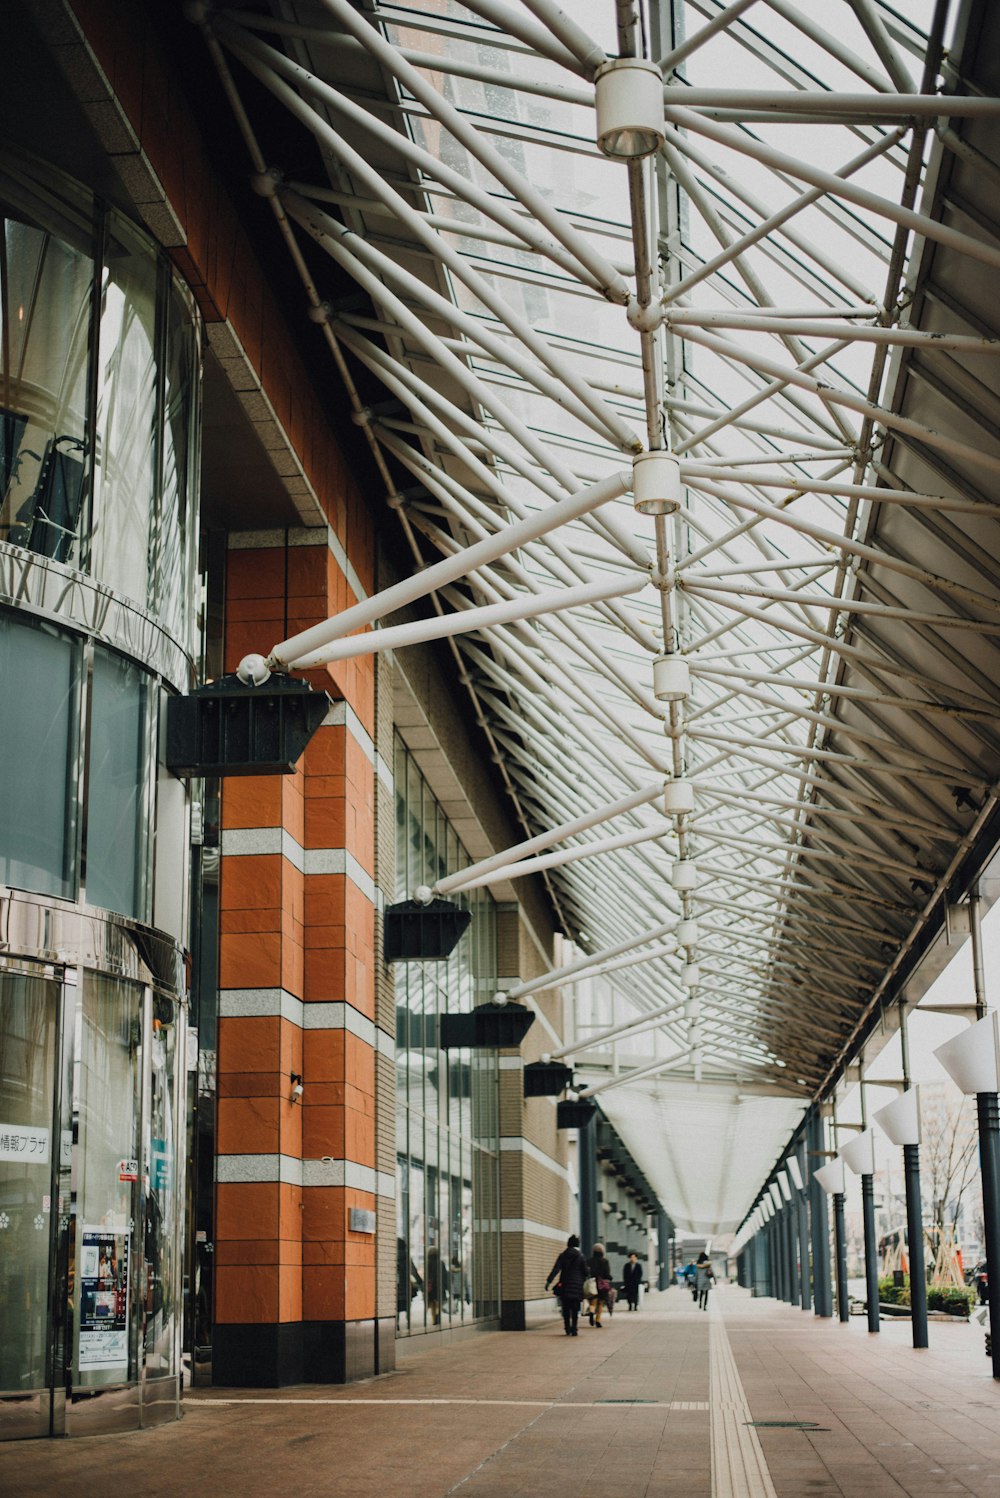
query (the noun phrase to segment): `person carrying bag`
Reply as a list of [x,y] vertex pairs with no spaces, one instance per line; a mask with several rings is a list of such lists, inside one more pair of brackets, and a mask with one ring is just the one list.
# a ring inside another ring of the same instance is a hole
[[584,1296],[587,1271],[587,1263],[579,1248],[579,1239],[574,1235],[570,1235],[566,1249],[559,1255],[545,1283],[546,1291],[555,1280],[555,1294],[560,1300],[566,1336],[576,1336],[578,1332],[578,1318],[581,1302]]
[[588,1314],[591,1325],[600,1328],[602,1313],[605,1307],[610,1307],[611,1277],[611,1266],[605,1255],[604,1244],[596,1243],[593,1247],[592,1254],[589,1262],[590,1278],[584,1288],[589,1300]]

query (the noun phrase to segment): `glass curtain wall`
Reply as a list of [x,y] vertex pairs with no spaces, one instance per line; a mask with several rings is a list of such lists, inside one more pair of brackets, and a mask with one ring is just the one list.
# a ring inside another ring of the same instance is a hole
[[[468,1049],[443,1051],[438,1046],[439,1015],[467,1011],[496,991],[495,905],[488,891],[476,891],[459,901],[474,914],[470,927],[447,962],[401,963],[395,966],[397,1021],[397,1329],[404,1336],[499,1315],[500,1279],[498,1059],[495,1052]],[[471,862],[408,750],[397,736],[395,750],[397,899],[407,899],[418,884],[429,884]]]
[[197,463],[198,331],[194,305],[166,259],[127,219],[60,174],[0,149],[0,540],[89,574],[160,621],[182,647],[191,649]]

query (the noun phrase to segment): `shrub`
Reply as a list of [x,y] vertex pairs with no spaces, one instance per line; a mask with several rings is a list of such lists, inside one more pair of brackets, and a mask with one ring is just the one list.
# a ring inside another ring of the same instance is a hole
[[[976,1291],[970,1287],[937,1286],[927,1288],[927,1307],[931,1310],[942,1310],[951,1315],[967,1317],[976,1303]],[[897,1286],[891,1277],[884,1277],[879,1280],[879,1299],[881,1303],[909,1306],[911,1302],[909,1278],[906,1274],[904,1286]]]

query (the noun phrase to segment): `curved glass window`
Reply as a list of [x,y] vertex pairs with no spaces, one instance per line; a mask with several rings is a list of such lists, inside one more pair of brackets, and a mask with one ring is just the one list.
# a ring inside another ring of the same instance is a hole
[[80,733],[77,689],[79,646],[48,626],[25,623],[10,614],[0,612],[0,677],[6,702],[17,704],[17,710],[0,712],[0,883],[62,898],[73,898],[75,885],[75,859],[77,755]]
[[185,648],[191,645],[190,601],[196,532],[195,491],[199,381],[198,324],[193,300],[177,280],[168,259],[128,220],[51,170],[0,151],[0,540],[87,572],[159,619]]
[[136,918],[144,917],[147,855],[146,840],[149,754],[148,743],[147,681],[145,672],[123,657],[95,648],[91,692],[89,784],[86,839],[86,902]]

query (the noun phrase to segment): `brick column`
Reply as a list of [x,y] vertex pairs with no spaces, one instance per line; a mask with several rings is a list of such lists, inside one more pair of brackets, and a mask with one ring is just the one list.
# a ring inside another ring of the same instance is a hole
[[[374,666],[369,658],[315,678],[338,698],[292,776],[231,779],[224,782],[221,901],[215,1330],[212,1373],[216,1384],[271,1386],[304,1381],[341,1382],[376,1370],[375,1236],[372,1227],[380,1185],[375,1139],[374,788]],[[227,597],[227,670],[249,649],[259,650],[346,605],[348,582],[322,529],[231,537]],[[302,1077],[302,1101],[292,1102],[292,1073]]]

